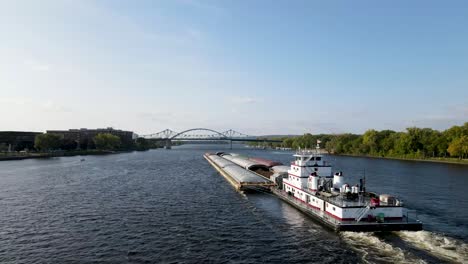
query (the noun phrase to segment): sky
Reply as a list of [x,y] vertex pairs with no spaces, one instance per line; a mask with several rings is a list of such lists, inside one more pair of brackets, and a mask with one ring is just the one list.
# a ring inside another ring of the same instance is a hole
[[134,131],[141,135],[158,132],[167,128],[177,131],[199,127],[223,131],[231,129],[250,135],[319,133],[362,133],[368,129],[403,131],[407,127],[428,127],[441,130],[468,122],[468,1],[337,1],[185,0],[142,0],[136,1],[104,0],[0,0],[0,130],[44,131],[48,129],[93,128],[111,127]]

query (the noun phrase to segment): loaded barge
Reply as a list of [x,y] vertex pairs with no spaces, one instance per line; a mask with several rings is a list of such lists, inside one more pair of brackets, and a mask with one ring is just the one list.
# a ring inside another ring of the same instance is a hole
[[204,156],[210,164],[238,190],[242,191],[251,190],[257,190],[270,191],[284,201],[290,204],[335,231],[397,231],[404,230],[415,231],[422,230],[422,222],[418,220],[416,213],[403,207],[402,201],[391,195],[368,192],[365,187],[365,179],[360,179],[360,183],[351,186],[346,182],[346,178],[342,172],[332,173],[332,166],[324,159],[325,155],[320,154],[318,143],[316,150],[310,151],[306,150],[300,151],[293,155],[295,160],[287,167],[280,163],[258,158],[250,158],[232,153],[206,153]]
[[[230,183],[239,191],[245,191],[253,189],[261,188],[267,190],[276,185],[272,181],[252,171],[258,169],[259,165],[255,164],[247,159],[239,158],[236,164],[227,158],[233,157],[238,155],[236,154],[230,154],[227,156],[223,153],[219,153],[215,154],[211,153],[206,153],[204,156],[207,161]],[[220,156],[223,154],[224,158]]]

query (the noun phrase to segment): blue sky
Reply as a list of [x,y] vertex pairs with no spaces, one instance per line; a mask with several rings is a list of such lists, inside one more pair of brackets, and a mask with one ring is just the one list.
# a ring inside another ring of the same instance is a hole
[[282,134],[362,132],[370,128],[400,130],[412,126],[442,129],[468,121],[468,3],[464,1],[221,1],[184,0],[158,1],[70,0],[12,1],[0,0],[0,130],[27,130],[40,131],[51,129],[113,127],[132,130],[140,134],[152,133],[168,128],[178,131],[195,127],[204,127],[222,131],[232,129],[248,134]]

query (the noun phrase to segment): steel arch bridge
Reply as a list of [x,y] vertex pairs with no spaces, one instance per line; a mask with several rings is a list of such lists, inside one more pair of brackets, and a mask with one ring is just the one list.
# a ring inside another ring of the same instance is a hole
[[[191,128],[193,129],[188,129],[181,132],[177,132],[170,129],[166,129],[157,133],[147,135],[143,135],[142,137],[148,139],[185,140],[231,140],[242,139],[246,140],[251,139],[257,139],[257,137],[248,135],[232,130],[232,129],[222,132],[217,131],[212,129],[204,128]],[[200,133],[190,133],[195,131]]]
[[177,132],[170,129],[166,129],[162,131],[156,133],[140,136],[147,139],[162,141],[166,141],[166,148],[171,148],[173,139],[175,141],[230,141],[232,149],[232,141],[249,142],[283,142],[278,140],[263,139],[255,136],[251,136],[231,129],[221,132],[212,129],[204,128],[191,128],[193,129],[188,129],[181,132]]

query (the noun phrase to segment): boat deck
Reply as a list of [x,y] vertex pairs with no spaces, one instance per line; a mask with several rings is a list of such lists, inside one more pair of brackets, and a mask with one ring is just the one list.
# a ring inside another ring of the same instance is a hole
[[402,231],[400,230],[417,231],[422,230],[422,222],[416,219],[410,218],[406,216],[401,220],[391,220],[385,219],[385,221],[381,223],[377,222],[357,221],[342,221],[334,218],[322,211],[308,206],[302,202],[290,196],[285,192],[272,187],[272,192],[278,196],[281,199],[285,201],[321,222],[330,228],[336,231],[363,231],[367,232],[372,231]]
[[[367,196],[362,196],[355,200],[350,200],[345,198],[340,195],[336,195],[338,196],[324,197],[320,197],[322,198],[328,202],[340,207],[363,207],[369,205],[371,200],[371,197]],[[399,205],[389,205],[385,203],[381,202],[379,206],[380,207],[403,207]]]

